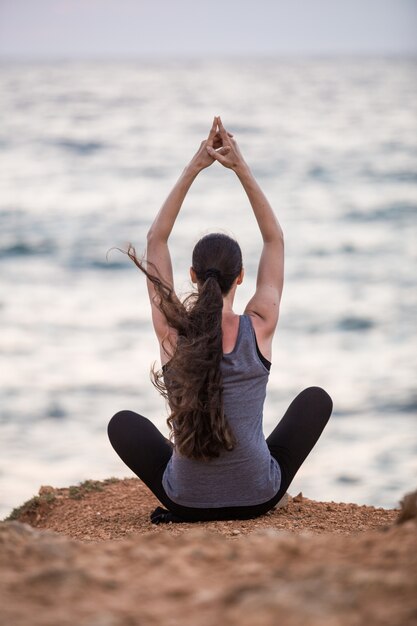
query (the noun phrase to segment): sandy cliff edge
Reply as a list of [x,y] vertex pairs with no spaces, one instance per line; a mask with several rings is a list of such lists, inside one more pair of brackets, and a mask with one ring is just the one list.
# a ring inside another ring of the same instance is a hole
[[61,489],[44,486],[36,497],[12,513],[14,519],[0,523],[0,602],[3,624],[24,625],[136,626],[151,624],[211,626],[216,623],[244,626],[348,626],[381,624],[389,626],[417,624],[417,527],[414,495],[402,512],[352,504],[312,501],[300,495],[289,499],[288,506],[253,520],[188,524],[151,525],[148,514],[158,503],[141,481],[133,478],[124,480],[88,481],[78,486]]

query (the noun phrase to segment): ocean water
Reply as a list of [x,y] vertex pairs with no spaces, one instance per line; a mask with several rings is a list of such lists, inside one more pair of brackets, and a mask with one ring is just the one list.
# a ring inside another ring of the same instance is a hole
[[[246,61],[21,63],[0,65],[0,443],[0,516],[36,493],[40,485],[66,486],[87,479],[132,475],[112,449],[105,434],[108,421],[117,410],[129,408],[150,417],[166,435],[166,406],[150,383],[149,367],[159,356],[152,328],[144,278],[121,252],[106,252],[131,240],[142,253],[148,227],[175,180],[207,132],[214,114],[221,114],[278,214],[286,240],[286,274],[280,321],[274,343],[273,362],[264,417],[265,435],[271,431],[295,395],[308,385],[321,385],[334,397],[334,415],[325,432],[289,489],[322,500],[349,501],[391,507],[417,483],[416,301],[417,211],[417,61],[402,59],[347,59]],[[237,295],[236,310],[240,313],[253,292],[261,241],[248,201],[234,174],[215,164],[197,178],[183,206],[170,240],[177,288],[183,294],[190,289],[188,274],[192,246],[202,234],[220,229],[237,237],[243,249],[246,278]]]

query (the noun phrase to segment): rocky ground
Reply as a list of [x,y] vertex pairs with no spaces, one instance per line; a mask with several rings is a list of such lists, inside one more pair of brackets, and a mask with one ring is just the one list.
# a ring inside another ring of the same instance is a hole
[[355,626],[363,625],[410,626],[417,623],[417,538],[416,495],[410,496],[402,512],[363,506],[312,501],[300,495],[289,499],[288,505],[256,520],[189,524],[151,525],[148,515],[158,503],[139,479],[109,480],[101,482],[90,481],[67,489],[41,488],[38,496],[13,512],[10,520],[0,523],[0,623],[5,626],[145,626],[149,625],[184,626]]

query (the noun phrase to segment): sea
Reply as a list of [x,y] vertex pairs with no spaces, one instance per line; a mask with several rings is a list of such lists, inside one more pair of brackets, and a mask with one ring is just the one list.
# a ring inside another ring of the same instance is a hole
[[[131,241],[139,255],[144,253],[147,230],[173,184],[207,134],[214,115],[221,115],[270,201],[284,230],[286,253],[285,285],[278,328],[274,339],[270,379],[264,413],[264,433],[268,436],[294,397],[307,386],[320,385],[333,397],[334,413],[327,427],[288,491],[323,501],[340,501],[396,508],[403,494],[417,487],[417,429],[416,346],[417,296],[417,60],[412,58],[331,57],[323,58],[74,61],[0,62],[0,517],[38,492],[40,485],[67,486],[89,479],[134,476],[113,451],[107,437],[107,422],[117,410],[130,409],[149,417],[166,436],[167,407],[150,382],[150,366],[159,360],[144,277],[121,251]],[[190,292],[189,270],[193,245],[205,233],[220,231],[236,237],[242,247],[246,275],[236,297],[236,312],[241,313],[255,289],[256,273],[262,242],[249,202],[235,174],[216,163],[197,177],[184,203],[169,241],[178,293]]]

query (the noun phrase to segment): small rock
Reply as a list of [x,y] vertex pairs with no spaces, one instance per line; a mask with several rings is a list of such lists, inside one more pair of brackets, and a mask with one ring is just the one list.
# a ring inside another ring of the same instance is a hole
[[417,489],[413,492],[409,493],[404,496],[400,503],[401,509],[397,522],[399,524],[403,523],[409,520],[417,518]]
[[274,509],[283,508],[285,508],[287,505],[288,507],[289,499],[289,494],[287,493],[285,493],[281,499],[279,501],[274,507]]
[[42,485],[39,490],[39,494],[40,496],[53,493],[55,492],[55,488],[49,485]]

